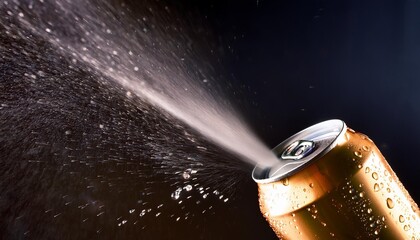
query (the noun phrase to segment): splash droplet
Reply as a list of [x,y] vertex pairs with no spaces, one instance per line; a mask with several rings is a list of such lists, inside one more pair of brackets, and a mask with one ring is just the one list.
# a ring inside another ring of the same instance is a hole
[[374,191],[377,192],[380,190],[379,186],[376,182],[374,185]]
[[370,168],[368,166],[367,168],[366,166],[365,173],[369,173],[370,172]]
[[184,185],[184,190],[189,191],[193,190],[192,189],[192,186],[190,185],[186,185],[185,187]]
[[190,174],[190,170],[189,169],[185,171],[184,171],[182,175],[183,178],[185,179],[189,179],[191,177]]
[[182,192],[182,188],[179,188],[175,190],[176,191],[172,193],[171,196],[172,199],[175,200],[179,199],[181,192]]
[[372,178],[376,180],[378,180],[378,174],[375,172],[372,173]]

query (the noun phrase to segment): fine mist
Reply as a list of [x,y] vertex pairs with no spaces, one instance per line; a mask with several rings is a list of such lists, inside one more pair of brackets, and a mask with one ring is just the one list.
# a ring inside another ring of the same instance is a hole
[[[174,14],[166,9],[155,10],[150,8],[144,10],[144,18],[134,18],[130,13],[130,9],[123,4],[100,4],[89,1],[71,0],[49,3],[35,2],[20,6],[21,12],[16,16],[25,31],[40,36],[55,46],[66,55],[72,58],[72,63],[83,63],[93,72],[100,73],[121,85],[126,91],[127,97],[137,96],[164,110],[187,124],[215,143],[237,155],[252,164],[268,165],[277,160],[271,152],[254,134],[243,120],[238,112],[234,109],[218,86],[210,63],[200,61],[205,58],[183,28],[183,23],[178,17],[178,22],[171,21]],[[4,26],[7,30],[11,26]]]

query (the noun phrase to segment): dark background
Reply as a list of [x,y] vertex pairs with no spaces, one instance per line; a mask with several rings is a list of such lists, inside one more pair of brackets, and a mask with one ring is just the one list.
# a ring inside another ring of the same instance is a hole
[[[276,239],[274,234],[259,212],[257,187],[250,177],[252,168],[198,136],[194,131],[161,111],[138,100],[127,100],[125,90],[111,83],[105,84],[99,81],[100,73],[93,74],[83,66],[68,69],[70,61],[43,39],[24,32],[23,37],[15,39],[6,34],[1,34],[0,63],[2,113],[0,117],[0,177],[0,235],[12,239]],[[420,169],[417,157],[420,109],[417,105],[420,97],[420,1],[301,1],[297,0],[187,1],[164,0],[145,4],[141,1],[128,1],[134,13],[149,4],[168,5],[186,22],[192,22],[206,33],[198,36],[197,46],[206,41],[216,49],[214,68],[223,77],[216,77],[258,135],[271,148],[294,133],[317,122],[333,118],[343,119],[349,127],[366,134],[375,142],[415,201],[420,201],[420,191],[416,175]],[[206,165],[197,175],[202,187],[223,187],[223,193],[231,199],[225,203],[213,195],[205,201],[196,191],[190,200],[181,205],[171,200],[170,195],[178,185],[188,184],[177,174],[192,164],[184,156],[201,157]],[[209,145],[207,151],[198,150],[184,136],[185,129],[191,132],[199,144]],[[21,75],[38,71],[43,72],[33,84]],[[168,160],[177,160],[178,165],[162,161],[163,154],[174,150],[174,156]],[[143,208],[152,208],[152,212],[140,218],[137,213]],[[184,217],[188,211],[188,220],[176,221],[171,215]],[[122,227],[116,226],[125,217],[129,222]],[[134,216],[127,212],[133,205],[137,211]],[[1,20],[8,21],[7,13],[3,13]],[[71,163],[76,157],[85,161]],[[210,207],[210,214],[200,214]],[[204,202],[195,205],[197,198]],[[71,134],[63,134],[69,128]],[[80,210],[87,203],[92,204]]]

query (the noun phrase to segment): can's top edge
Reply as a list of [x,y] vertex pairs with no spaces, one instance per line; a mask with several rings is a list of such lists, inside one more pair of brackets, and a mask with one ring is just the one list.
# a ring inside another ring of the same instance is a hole
[[290,137],[281,143],[272,150],[279,160],[277,163],[270,167],[262,167],[257,165],[252,172],[252,177],[256,183],[268,183],[277,181],[292,175],[301,170],[311,162],[321,157],[330,151],[337,144],[337,140],[347,129],[346,125],[342,120],[335,119],[322,122],[309,127],[301,131]]

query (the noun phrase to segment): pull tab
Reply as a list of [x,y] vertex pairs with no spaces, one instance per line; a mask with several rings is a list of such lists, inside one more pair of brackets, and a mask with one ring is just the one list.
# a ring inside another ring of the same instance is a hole
[[281,158],[286,160],[298,160],[306,156],[312,152],[315,148],[315,143],[311,141],[302,140],[298,140],[290,145],[285,149],[281,155]]

